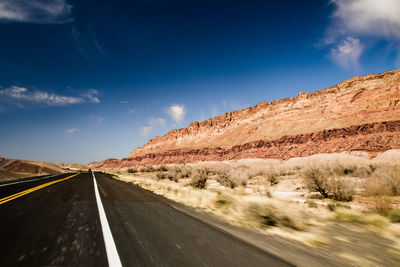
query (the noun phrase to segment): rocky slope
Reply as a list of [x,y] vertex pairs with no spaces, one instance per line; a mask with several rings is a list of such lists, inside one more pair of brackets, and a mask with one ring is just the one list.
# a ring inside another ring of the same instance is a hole
[[376,75],[372,74],[353,78],[329,88],[309,93],[300,92],[297,97],[261,103],[249,108],[224,114],[202,122],[193,122],[186,128],[171,131],[164,136],[154,138],[142,147],[135,150],[125,159],[120,160],[112,159],[90,164],[91,167],[116,168],[122,168],[137,165],[195,162],[203,160],[224,160],[244,158],[278,158],[283,159],[320,153],[326,153],[348,151],[365,151],[371,154],[394,148],[400,148],[400,69]]

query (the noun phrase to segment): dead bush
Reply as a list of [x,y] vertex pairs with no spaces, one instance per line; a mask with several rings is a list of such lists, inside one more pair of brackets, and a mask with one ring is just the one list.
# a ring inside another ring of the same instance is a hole
[[222,185],[232,189],[238,186],[245,186],[247,183],[248,178],[247,177],[246,173],[241,170],[240,170],[234,169],[236,170],[224,170],[216,172],[216,180]]
[[372,164],[368,164],[370,165],[363,166],[359,166],[352,174],[352,176],[356,177],[360,177],[364,178],[369,177],[373,174],[376,169],[376,166]]
[[210,174],[210,170],[206,168],[202,168],[204,169],[197,169],[193,176],[190,185],[196,188],[203,189],[205,188],[207,180]]
[[279,183],[279,177],[277,173],[272,171],[268,171],[270,172],[267,172],[266,177],[267,175],[267,180],[269,181],[271,186],[275,185]]
[[344,178],[343,178],[332,177],[328,179],[328,189],[330,192],[331,198],[338,201],[350,201],[353,199],[354,191],[352,183],[350,183],[348,179]]
[[156,177],[159,179],[166,179],[167,178],[165,173],[157,173]]
[[400,223],[400,210],[390,210],[388,214],[388,217],[392,223]]
[[180,168],[179,171],[179,175],[180,179],[186,178],[190,178],[190,177],[192,174],[192,170],[188,167],[182,167],[184,168]]
[[353,186],[351,182],[345,178],[337,177],[331,177],[332,173],[322,171],[320,168],[310,167],[303,172],[303,178],[306,185],[308,189],[312,192],[316,192],[320,193],[322,197],[326,198],[330,198],[339,201],[350,201],[353,199],[354,191]]
[[289,212],[276,206],[272,203],[257,203],[253,202],[248,205],[246,211],[247,217],[251,218],[258,223],[260,227],[281,226],[291,228],[297,230],[304,230],[305,226],[304,221],[299,214],[292,213],[295,211]]
[[326,177],[324,177],[324,175],[320,169],[316,167],[310,167],[303,171],[303,172],[302,176],[307,188],[312,192],[317,192],[321,194],[324,198],[328,198],[329,197],[328,190],[328,185]]
[[233,182],[229,172],[227,171],[222,171],[218,172],[216,179],[220,184],[226,187],[234,189],[235,185]]
[[248,179],[251,179],[258,176],[263,176],[265,174],[265,170],[264,170],[260,168],[256,169],[254,169],[248,170]]
[[369,203],[368,204],[368,209],[370,212],[374,212],[385,216],[392,210],[392,206],[390,200],[387,196],[377,196]]
[[400,165],[385,165],[379,167],[375,172],[373,178],[371,178],[365,183],[364,190],[365,195],[370,196],[400,196]]
[[168,168],[164,165],[159,166],[157,169],[156,167],[156,171],[163,172],[169,171],[168,170]]
[[139,170],[132,168],[130,168],[126,171],[129,173],[137,173],[138,171]]
[[158,171],[151,165],[147,166],[146,166],[139,169],[140,172],[153,172]]

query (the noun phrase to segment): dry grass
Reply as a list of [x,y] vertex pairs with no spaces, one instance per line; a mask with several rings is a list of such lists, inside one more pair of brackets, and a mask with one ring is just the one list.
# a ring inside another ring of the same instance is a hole
[[179,186],[185,185],[189,188],[218,190],[231,194],[255,194],[292,201],[301,201],[317,212],[323,207],[328,206],[334,210],[340,206],[340,202],[351,202],[346,205],[356,208],[360,208],[387,217],[393,222],[398,222],[397,216],[400,204],[400,199],[395,197],[400,195],[400,181],[399,177],[400,169],[400,151],[393,150],[383,153],[374,159],[344,153],[322,154],[299,158],[295,158],[285,161],[266,159],[249,159],[233,161],[211,162],[203,162],[183,165],[175,164],[154,166],[138,167],[127,170],[127,172],[140,176],[153,177],[157,181],[162,182],[167,180],[175,182]]
[[[249,183],[245,187],[241,184],[237,186],[230,185],[232,176],[223,176],[238,171],[246,170],[244,177],[248,182],[261,181],[274,188],[281,185],[287,177],[295,177],[303,173],[307,168],[301,168],[286,170],[279,165],[273,168],[267,167],[263,173],[248,179],[251,168],[233,164],[229,165],[225,163],[220,169],[202,164],[198,166],[168,166],[168,171],[157,172],[161,175],[171,175],[176,178],[183,173],[182,169],[187,168],[190,174],[176,182],[173,178],[157,179],[145,172],[146,178],[140,177],[136,174],[120,175],[118,179],[134,183],[155,193],[189,206],[213,213],[221,219],[238,226],[254,229],[263,233],[280,235],[285,238],[290,238],[304,243],[311,246],[329,246],[333,237],[321,234],[328,225],[342,221],[354,223],[354,229],[365,230],[393,239],[400,238],[396,233],[400,227],[396,227],[400,221],[400,211],[394,208],[390,202],[393,197],[385,196],[383,202],[371,202],[376,204],[364,210],[350,208],[351,204],[344,205],[339,202],[329,202],[328,208],[321,204],[319,200],[308,200],[304,204],[269,197],[255,193],[246,193]],[[332,182],[328,187],[328,195],[343,191],[343,187],[338,181],[351,179],[347,175],[343,177],[333,177]],[[219,181],[223,188],[208,187],[210,180],[219,180],[221,176],[228,181]],[[282,181],[277,185],[270,184],[268,171],[272,172]],[[337,172],[326,171],[324,175],[335,175]],[[317,168],[316,173],[324,173],[324,168]],[[344,197],[336,195],[335,199]],[[307,167],[316,165],[309,164]]]
[[375,213],[365,213],[355,210],[343,208],[338,208],[335,215],[335,219],[342,221],[344,221],[356,223],[383,228],[387,226],[388,225],[390,221],[385,217],[379,214]]
[[223,219],[234,224],[250,228],[263,229],[275,226],[299,230],[303,230],[307,228],[308,222],[305,210],[300,209],[294,205],[290,203],[252,195],[245,195],[229,192],[204,189],[202,180],[209,174],[209,170],[205,168],[201,168],[195,175],[202,182],[194,181],[194,182],[202,184],[191,187],[184,186],[177,184],[165,183],[151,179],[141,178],[133,176],[124,176],[120,175],[118,179],[128,182],[132,182],[139,185],[144,188],[174,200],[196,208],[201,208],[207,211],[211,211]]

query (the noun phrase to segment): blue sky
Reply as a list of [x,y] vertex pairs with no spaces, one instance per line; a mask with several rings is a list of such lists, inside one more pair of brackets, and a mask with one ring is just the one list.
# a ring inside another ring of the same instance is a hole
[[167,0],[107,0],[0,0],[0,138],[0,156],[43,161],[71,163],[76,162],[84,163],[110,158],[122,158],[155,136],[164,134],[172,129],[188,126],[191,121],[204,120],[222,113],[251,106],[261,102],[297,95],[299,91],[313,91],[331,86],[353,76],[389,71],[400,67],[400,0],[310,0],[306,1],[192,0],[171,1]]

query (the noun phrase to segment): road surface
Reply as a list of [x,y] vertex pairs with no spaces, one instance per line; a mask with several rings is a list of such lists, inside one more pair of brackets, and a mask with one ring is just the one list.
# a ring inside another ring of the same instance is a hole
[[167,200],[141,188],[113,179],[109,174],[97,173],[64,174],[4,185],[0,185],[0,234],[1,238],[0,251],[0,266],[210,266],[291,266],[286,262],[201,221],[171,207]]

